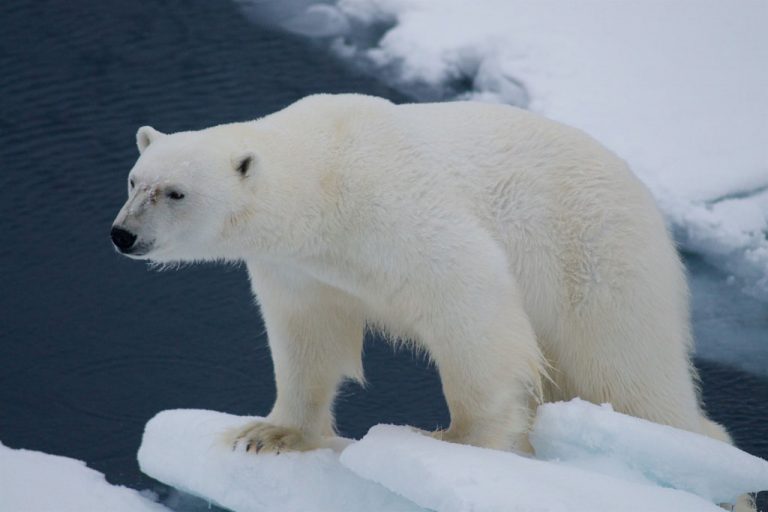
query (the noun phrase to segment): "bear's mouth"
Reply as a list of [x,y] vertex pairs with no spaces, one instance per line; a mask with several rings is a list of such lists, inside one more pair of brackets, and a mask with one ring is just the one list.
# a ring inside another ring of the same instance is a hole
[[135,245],[125,252],[120,253],[132,259],[144,259],[152,250],[154,245],[154,241],[138,241]]

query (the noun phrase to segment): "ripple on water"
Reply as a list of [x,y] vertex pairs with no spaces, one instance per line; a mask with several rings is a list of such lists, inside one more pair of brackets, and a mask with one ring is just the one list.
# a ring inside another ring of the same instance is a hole
[[[90,418],[122,422],[143,423],[153,414],[165,408],[194,407],[203,391],[211,387],[216,387],[239,392],[256,387],[253,374],[236,368],[181,356],[164,356],[153,354],[137,354],[123,357],[111,357],[89,360],[84,364],[66,367],[57,378],[58,384],[53,397],[66,412],[81,417],[85,422]],[[166,397],[169,403],[157,403],[156,386],[179,390],[173,398]],[[226,408],[227,403],[222,403],[219,407]]]

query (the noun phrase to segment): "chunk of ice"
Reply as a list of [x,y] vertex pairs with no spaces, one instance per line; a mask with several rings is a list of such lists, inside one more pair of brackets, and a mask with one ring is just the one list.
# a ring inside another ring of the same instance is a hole
[[599,406],[576,399],[566,403],[545,404],[539,407],[530,440],[538,458],[560,461],[572,465],[603,472],[633,474],[659,485],[688,491],[715,503],[733,503],[739,495],[768,489],[768,462],[744,452],[735,447],[711,438],[614,412],[609,405]]
[[120,512],[167,512],[166,508],[144,497],[137,491],[120,486],[113,486],[106,481],[103,474],[87,467],[82,461],[35,451],[9,448],[0,443],[0,512],[40,512],[44,511],[67,512],[99,511]]
[[440,512],[480,511],[517,512],[649,512],[723,512],[720,508],[692,494],[677,490],[636,483],[551,462],[541,461],[510,453],[442,442],[403,427],[379,425],[375,427],[360,441],[344,450],[341,456],[341,463],[361,476],[379,483],[426,508]]
[[304,453],[285,453],[278,455],[257,455],[234,451],[222,440],[224,432],[260,418],[235,416],[211,411],[197,410],[172,410],[159,413],[146,426],[138,457],[142,472],[188,493],[198,496],[237,512],[358,512],[362,511],[391,512],[409,512],[421,509],[377,484],[360,478],[339,463],[337,453],[328,448]]

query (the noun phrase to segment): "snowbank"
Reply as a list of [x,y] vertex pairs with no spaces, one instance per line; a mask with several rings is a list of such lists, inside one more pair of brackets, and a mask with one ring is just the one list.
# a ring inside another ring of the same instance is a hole
[[0,444],[0,510],[10,512],[73,512],[96,511],[123,512],[157,512],[168,511],[165,507],[151,501],[134,490],[119,486],[114,486],[107,483],[102,474],[87,467],[84,462],[64,457],[56,456],[34,451],[12,449]]
[[[313,37],[328,37],[337,53],[379,75],[383,79],[420,100],[468,98],[517,104],[587,131],[627,160],[654,193],[684,249],[703,254],[712,262],[739,277],[753,294],[768,300],[768,93],[768,4],[763,0],[724,2],[720,0],[576,0],[440,0],[340,0],[336,2],[293,1],[282,4],[246,0],[255,15],[277,20],[289,29]],[[281,5],[283,15],[278,20],[264,5]]]
[[231,446],[223,442],[223,433],[258,418],[236,416],[204,410],[172,410],[159,413],[147,424],[138,456],[138,461],[143,472],[167,484],[237,512],[310,512],[358,512],[367,510],[379,512],[409,512],[421,509],[377,484],[360,478],[339,463],[337,453],[329,449],[303,453],[289,453],[278,455],[255,455],[232,451]]
[[138,459],[144,472],[170,485],[239,512],[274,511],[413,511],[427,509],[442,512],[470,510],[479,511],[557,512],[561,511],[714,512],[723,510],[713,504],[730,501],[743,492],[768,489],[768,463],[722,443],[613,412],[579,400],[543,406],[537,419],[533,439],[539,457],[554,460],[538,460],[521,455],[441,442],[407,427],[376,426],[361,440],[347,445],[340,453],[330,450],[276,455],[257,455],[235,452],[221,440],[223,432],[253,420],[210,411],[178,410],[161,412],[147,424]]

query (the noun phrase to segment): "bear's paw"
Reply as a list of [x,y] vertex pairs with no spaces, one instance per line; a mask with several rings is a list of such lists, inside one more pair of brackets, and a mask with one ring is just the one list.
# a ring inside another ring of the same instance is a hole
[[308,442],[304,434],[298,429],[276,425],[263,421],[255,421],[227,433],[224,437],[234,451],[243,451],[247,453],[269,453],[278,454],[291,451],[307,451],[318,447]]

